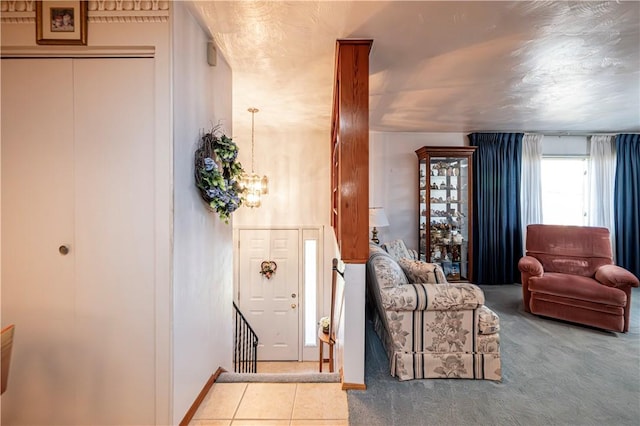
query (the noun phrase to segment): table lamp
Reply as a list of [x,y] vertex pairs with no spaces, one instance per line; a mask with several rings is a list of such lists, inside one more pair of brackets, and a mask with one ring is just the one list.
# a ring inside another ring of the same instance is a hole
[[389,222],[383,208],[381,207],[373,207],[369,209],[369,226],[373,228],[372,231],[372,240],[375,244],[379,244],[379,240],[377,237],[378,232],[377,227],[384,227],[389,226]]

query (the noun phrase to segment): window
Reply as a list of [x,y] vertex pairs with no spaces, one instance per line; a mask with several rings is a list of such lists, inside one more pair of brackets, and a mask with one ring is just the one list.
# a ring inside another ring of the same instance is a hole
[[585,226],[588,222],[587,216],[588,204],[587,190],[588,186],[588,157],[543,157],[541,168],[542,180],[542,205],[543,223],[547,224],[570,225]]
[[304,346],[317,346],[317,296],[317,283],[318,247],[318,243],[317,239],[304,239],[304,290],[305,294],[304,319]]

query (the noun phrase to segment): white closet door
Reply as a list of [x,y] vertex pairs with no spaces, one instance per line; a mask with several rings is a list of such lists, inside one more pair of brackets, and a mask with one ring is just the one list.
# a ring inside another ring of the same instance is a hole
[[[2,424],[155,424],[154,161],[154,59],[39,59],[35,60],[2,60],[2,324],[17,323],[8,391],[3,395]],[[61,244],[69,245],[70,253],[63,257],[57,249]]]
[[75,214],[76,238],[76,307],[78,338],[83,344],[78,350],[78,371],[79,375],[77,404],[79,424],[153,424],[155,411],[154,225],[154,59],[84,59],[74,61],[74,90],[76,195]]
[[[74,412],[76,347],[74,314],[74,267],[75,257],[73,215],[74,189],[73,144],[73,93],[72,64],[70,60],[14,60],[2,59],[1,66],[2,211],[2,325],[17,324],[7,391],[2,397],[2,424],[74,424]],[[65,257],[59,253],[59,245],[70,245],[70,252]]]

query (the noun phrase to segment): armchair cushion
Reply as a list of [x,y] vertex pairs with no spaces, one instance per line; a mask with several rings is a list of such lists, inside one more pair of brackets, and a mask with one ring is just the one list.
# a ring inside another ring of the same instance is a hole
[[527,226],[526,254],[537,258],[543,266],[545,272],[556,272],[593,277],[597,269],[604,264],[613,264],[609,229],[600,227],[589,227],[533,224]]
[[446,283],[447,281],[441,266],[435,263],[429,263],[417,260],[413,260],[406,258],[401,258],[398,262],[408,279],[412,283],[431,283],[433,284]]
[[531,224],[527,226],[526,245],[527,252],[532,253],[544,253],[558,257],[599,258],[612,258],[612,254],[609,229],[600,227],[589,227],[554,225]]
[[545,272],[554,272],[593,277],[597,269],[604,265],[611,263],[611,259],[601,258],[578,257],[562,256],[553,254],[539,253],[534,253],[534,256],[542,263]]
[[533,277],[529,279],[529,290],[533,292],[565,297],[577,300],[590,301],[588,302],[624,307],[627,302],[627,297],[624,291],[611,287],[606,286],[590,278],[562,273],[546,273],[541,277]]
[[473,284],[467,283],[445,284],[430,284],[418,283],[416,284],[407,284],[394,287],[380,288],[382,305],[385,310],[402,311],[407,311],[424,310],[429,311],[452,310],[473,310],[484,304],[484,294],[480,288]]

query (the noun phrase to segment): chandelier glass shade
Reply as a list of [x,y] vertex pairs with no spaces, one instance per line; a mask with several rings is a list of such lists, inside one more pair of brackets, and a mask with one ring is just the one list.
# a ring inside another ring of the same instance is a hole
[[252,149],[251,156],[251,173],[246,173],[241,177],[240,182],[241,187],[244,188],[244,196],[243,205],[252,208],[256,208],[261,206],[261,196],[268,194],[268,180],[267,176],[261,176],[254,171],[254,114],[259,111],[257,108],[249,108],[248,110],[252,115],[252,132],[251,145]]
[[244,198],[245,196],[244,205],[252,208],[261,206],[261,196],[268,194],[268,178],[265,176],[261,176],[255,173],[251,173],[249,174],[245,174],[242,178],[241,184],[245,189]]

